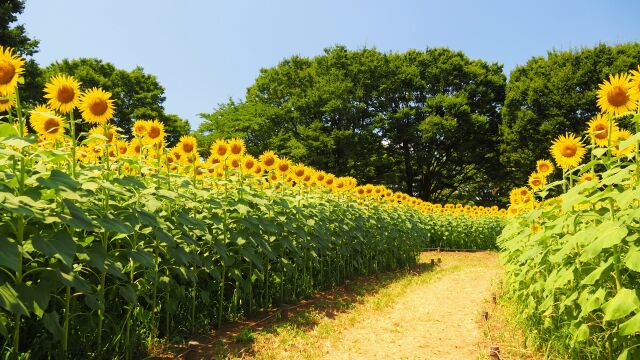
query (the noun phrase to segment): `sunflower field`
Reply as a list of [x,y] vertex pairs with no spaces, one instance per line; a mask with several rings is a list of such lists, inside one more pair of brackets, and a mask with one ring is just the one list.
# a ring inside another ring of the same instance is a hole
[[559,356],[580,359],[639,359],[640,353],[640,166],[638,143],[640,139],[640,67],[629,74],[612,75],[600,85],[597,103],[601,112],[588,123],[584,135],[566,134],[559,137],[551,144],[550,152],[563,176],[553,180],[554,164],[548,160],[540,160],[529,179],[529,186],[514,189],[511,194],[510,220],[498,242],[507,271],[506,291],[518,306],[521,319],[531,334]]
[[[355,276],[406,268],[416,263],[418,252],[427,247],[495,248],[495,241],[503,227],[506,210],[473,206],[431,204],[382,186],[358,185],[354,178],[340,177],[289,161],[267,150],[258,159],[247,154],[242,139],[219,140],[211,147],[211,158],[201,159],[195,137],[184,136],[174,148],[166,148],[163,124],[155,120],[136,120],[132,134],[123,135],[110,123],[115,105],[109,92],[96,88],[82,90],[80,83],[68,75],[53,76],[43,91],[46,103],[29,110],[21,108],[19,92],[24,61],[10,49],[0,47],[0,234],[0,336],[3,354],[8,358],[137,358],[166,340],[219,327],[223,321],[279,304],[295,301],[319,288],[333,286]],[[95,125],[88,133],[76,134],[76,125],[82,121]]]

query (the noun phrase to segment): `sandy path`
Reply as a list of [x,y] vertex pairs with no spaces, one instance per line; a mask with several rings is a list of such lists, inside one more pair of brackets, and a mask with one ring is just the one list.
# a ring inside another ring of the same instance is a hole
[[390,306],[380,311],[375,312],[343,331],[337,339],[324,344],[325,359],[477,359],[480,352],[478,346],[481,336],[481,331],[479,322],[483,301],[490,297],[492,280],[501,275],[496,253],[451,253],[442,255],[444,268],[442,276],[424,284],[416,284],[410,288]]

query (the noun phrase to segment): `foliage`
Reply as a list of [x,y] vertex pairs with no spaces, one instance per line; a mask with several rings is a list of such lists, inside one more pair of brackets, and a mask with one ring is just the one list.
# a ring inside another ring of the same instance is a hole
[[223,103],[212,114],[201,114],[205,120],[199,129],[200,139],[239,136],[245,139],[251,152],[258,153],[268,149],[273,149],[294,159],[345,176],[352,176],[363,182],[375,181],[386,184],[403,184],[402,190],[428,201],[446,202],[450,200],[493,204],[500,194],[497,149],[499,114],[498,109],[504,98],[505,77],[499,65],[469,59],[462,53],[440,48],[400,53],[381,53],[374,49],[348,50],[343,46],[325,49],[325,54],[310,59],[296,56],[283,60],[277,67],[262,70],[255,82],[248,90],[244,101]]
[[559,134],[566,132],[579,133],[583,131],[584,124],[598,112],[596,106],[596,92],[600,81],[611,73],[628,71],[640,62],[640,44],[633,43],[624,45],[610,46],[601,44],[593,48],[586,48],[574,51],[549,51],[546,57],[533,57],[525,65],[516,67],[511,73],[506,89],[506,96],[502,110],[500,157],[507,170],[505,178],[512,185],[525,182],[535,160],[544,157],[546,149],[539,144],[546,144]]
[[[640,123],[640,115],[626,113],[613,118],[614,109],[603,105],[600,110],[607,112],[603,129],[589,130],[590,146],[590,160],[576,167],[566,167],[561,180],[550,183],[533,193],[542,203],[535,204],[522,188],[516,189],[512,197],[514,204],[510,210],[521,215],[513,217],[498,240],[507,273],[507,288],[531,334],[538,336],[557,352],[579,359],[637,359],[640,355],[640,242],[638,236],[640,228],[640,159],[638,147]],[[598,95],[603,101],[620,102],[611,93],[621,93],[630,106],[636,108],[640,99],[637,86],[640,82],[640,73],[635,72],[632,81],[625,80],[616,87],[605,81]],[[579,152],[575,144],[562,142],[560,137],[558,152],[554,157],[575,157]],[[636,134],[624,138],[623,126],[635,127]],[[553,192],[562,194],[554,198],[546,198]],[[524,200],[518,198],[517,194],[525,194]]]

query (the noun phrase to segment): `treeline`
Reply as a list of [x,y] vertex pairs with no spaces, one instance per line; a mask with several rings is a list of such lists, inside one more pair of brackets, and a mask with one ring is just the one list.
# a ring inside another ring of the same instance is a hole
[[254,84],[247,89],[245,100],[222,103],[211,113],[201,114],[204,121],[197,131],[201,143],[206,144],[215,139],[236,136],[246,139],[250,152],[257,153],[270,148],[291,158],[340,175],[352,176],[361,181],[384,184],[433,202],[464,202],[482,204],[508,203],[507,194],[514,185],[525,182],[536,160],[550,156],[545,145],[564,132],[583,133],[585,123],[597,113],[595,102],[598,84],[610,74],[635,69],[640,63],[640,43],[631,43],[615,46],[601,45],[574,51],[551,51],[544,57],[535,57],[512,71],[508,81],[503,72],[502,65],[468,58],[465,54],[444,48],[385,53],[372,49],[349,50],[343,46],[327,48],[322,55],[311,58],[291,56],[272,68],[262,69]]

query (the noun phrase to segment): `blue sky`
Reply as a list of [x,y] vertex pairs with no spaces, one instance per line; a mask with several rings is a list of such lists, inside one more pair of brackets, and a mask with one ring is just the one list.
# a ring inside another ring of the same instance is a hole
[[247,87],[251,85],[262,67],[269,67],[294,54],[309,56],[320,54],[324,48],[341,43],[352,49],[374,47],[381,51],[401,51],[443,46],[463,51],[470,57],[503,64],[506,73],[533,56],[543,56],[551,49],[563,50],[595,45],[600,42],[615,44],[640,40],[640,29],[637,25],[640,8],[639,0],[582,1],[572,0],[538,1],[499,0],[380,1],[230,0],[102,0],[27,0],[25,10],[18,22],[25,23],[29,35],[42,41],[36,59],[42,66],[63,58],[97,57],[128,70],[140,64],[147,73],[154,74],[166,89],[166,110],[189,120],[194,129],[201,121],[197,114],[210,111],[229,98],[243,98]]

